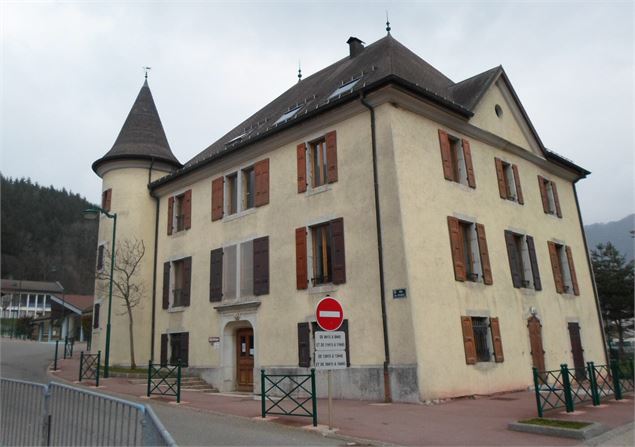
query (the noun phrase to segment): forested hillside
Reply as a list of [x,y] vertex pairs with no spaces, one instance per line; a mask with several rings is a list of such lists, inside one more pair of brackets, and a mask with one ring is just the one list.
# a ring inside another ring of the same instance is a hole
[[1,213],[2,259],[1,272],[2,278],[61,282],[67,293],[92,294],[94,286],[94,269],[98,227],[97,221],[83,220],[82,211],[93,205],[78,194],[73,194],[65,189],[59,190],[52,187],[44,187],[34,183],[29,179],[12,179],[1,176]]
[[635,214],[631,214],[618,221],[603,223],[598,223],[585,226],[585,230],[589,246],[589,250],[594,250],[599,243],[605,244],[610,241],[620,252],[629,261],[635,258],[635,253],[634,236],[631,232],[635,230]]

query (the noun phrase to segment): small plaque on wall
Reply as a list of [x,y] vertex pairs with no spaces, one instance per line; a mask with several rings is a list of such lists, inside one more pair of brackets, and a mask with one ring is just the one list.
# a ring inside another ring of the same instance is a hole
[[404,288],[400,289],[393,289],[393,299],[403,299],[407,298],[407,296],[406,289]]

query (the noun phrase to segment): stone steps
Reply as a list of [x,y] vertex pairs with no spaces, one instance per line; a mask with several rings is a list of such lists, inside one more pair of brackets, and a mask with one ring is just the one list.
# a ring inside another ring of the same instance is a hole
[[[197,391],[207,393],[216,393],[219,391],[203,380],[199,378],[195,377],[185,377],[181,379],[181,391]],[[129,383],[134,384],[147,384],[147,379],[138,379],[129,379]],[[166,385],[162,385],[158,388],[162,389]]]

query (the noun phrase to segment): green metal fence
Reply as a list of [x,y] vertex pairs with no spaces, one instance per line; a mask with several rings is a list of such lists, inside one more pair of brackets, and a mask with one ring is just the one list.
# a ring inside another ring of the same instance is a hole
[[317,400],[316,391],[315,370],[311,369],[311,374],[269,374],[263,369],[261,372],[261,417],[264,418],[268,415],[276,415],[310,417],[312,420],[313,426],[317,426]]
[[100,370],[100,366],[101,350],[96,354],[85,354],[82,350],[80,353],[80,358],[79,379],[80,383],[83,379],[94,380],[95,382],[95,386],[99,387]]
[[148,398],[152,395],[171,396],[176,397],[176,402],[180,404],[181,390],[181,365],[179,361],[176,365],[166,365],[154,364],[149,360],[148,369],[147,394]]

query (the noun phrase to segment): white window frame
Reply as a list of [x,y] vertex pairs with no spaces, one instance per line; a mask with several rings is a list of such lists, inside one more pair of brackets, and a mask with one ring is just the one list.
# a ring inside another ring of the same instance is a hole
[[503,168],[504,172],[504,179],[506,183],[506,186],[510,196],[508,199],[513,201],[518,202],[518,196],[516,187],[516,183],[517,179],[516,179],[514,174],[513,165],[505,161],[502,161]]
[[556,215],[557,213],[555,198],[553,190],[553,182],[550,180],[545,179],[545,189],[547,196],[548,201],[549,213],[550,214]]
[[556,243],[556,247],[560,264],[562,276],[564,291],[565,294],[574,294],[572,277],[567,255],[566,250],[566,245],[562,244]]
[[[255,172],[255,168],[256,162],[250,162],[228,171],[223,176],[223,212],[223,221],[232,220],[236,218],[255,211],[256,207],[255,202],[256,185]],[[245,194],[243,194],[245,171],[253,168],[254,172],[254,184],[253,186],[254,196],[253,200],[254,206],[250,207],[246,207],[243,199]],[[229,213],[230,207],[230,190],[228,178],[233,175],[236,175],[236,212],[232,214]]]
[[[468,282],[480,283],[484,282],[480,249],[478,241],[478,235],[476,229],[476,222],[459,218],[459,221],[461,233],[461,237],[464,243],[464,249],[468,248],[471,254],[470,259],[472,260],[471,273],[477,276],[475,280],[467,277]],[[467,244],[463,238],[466,236],[464,230],[465,226],[469,226],[467,233]],[[466,264],[466,276],[469,275],[467,263]]]
[[458,178],[456,182],[466,186],[469,186],[467,171],[467,167],[464,152],[462,141],[461,139],[453,136],[449,135],[450,148],[454,155],[452,158],[452,161],[456,160],[457,165],[452,167],[458,171]]
[[[222,286],[222,300],[232,301],[239,300],[243,300],[247,298],[254,298],[255,296],[253,291],[254,287],[253,278],[253,242],[257,237],[251,237],[223,245],[223,262],[222,266],[223,270]],[[226,256],[224,252],[231,247],[234,247],[236,253],[235,278],[234,284],[235,296],[228,298],[226,289],[228,281],[226,276],[227,272]],[[250,271],[252,276],[251,293],[247,293],[243,294],[243,286],[242,282],[244,274],[249,274],[243,266],[243,245],[251,243],[251,262],[252,266]]]

